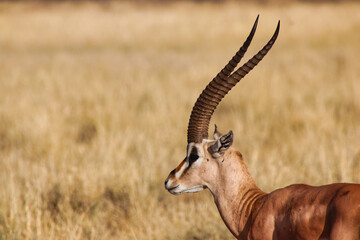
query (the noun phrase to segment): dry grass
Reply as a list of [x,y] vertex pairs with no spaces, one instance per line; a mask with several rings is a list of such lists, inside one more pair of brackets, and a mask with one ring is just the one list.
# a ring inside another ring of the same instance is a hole
[[39,5],[31,3],[0,3],[0,239],[233,239],[220,218],[208,192],[178,196],[172,196],[163,190],[163,182],[169,172],[181,161],[185,154],[187,121],[194,101],[204,86],[229,59],[248,33],[257,14],[261,15],[259,27],[248,57],[259,49],[269,39],[279,18],[282,22],[280,35],[277,43],[257,69],[229,94],[219,107],[213,119],[223,131],[234,129],[235,145],[243,154],[258,185],[267,192],[298,181],[315,185],[341,181],[360,182],[360,19],[358,3],[309,5],[305,4],[265,6],[230,3],[208,4],[181,3],[162,5],[133,5],[129,3],[110,3],[101,6],[93,3]]

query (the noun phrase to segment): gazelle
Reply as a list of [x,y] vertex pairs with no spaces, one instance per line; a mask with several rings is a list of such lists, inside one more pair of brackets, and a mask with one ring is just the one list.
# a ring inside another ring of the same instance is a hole
[[225,95],[251,70],[258,64],[271,48],[279,34],[280,20],[273,36],[263,49],[241,67],[234,71],[250,44],[254,35],[258,21],[258,16],[251,31],[241,48],[229,62],[206,87],[197,100],[192,110],[189,122],[187,136],[187,151],[185,159],[169,175],[165,182],[165,187],[170,193],[175,194],[198,192],[207,188],[211,191],[220,214],[227,227],[237,239],[337,239],[341,240],[350,239],[360,239],[360,185],[340,183],[316,187],[300,184],[293,185],[267,193],[258,188],[251,176],[240,152],[232,147],[233,139],[233,132],[231,131],[224,135],[219,132],[216,125],[212,140],[208,139],[208,130],[210,119],[215,109]]

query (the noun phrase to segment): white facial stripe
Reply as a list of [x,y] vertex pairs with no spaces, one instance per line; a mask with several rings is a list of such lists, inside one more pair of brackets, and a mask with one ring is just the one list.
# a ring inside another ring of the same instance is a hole
[[175,174],[175,178],[179,178],[187,167],[188,167],[189,164],[188,161],[185,161],[183,165],[181,167]]
[[187,150],[187,156],[191,155],[190,154],[190,152],[195,145],[195,143],[189,143]]
[[[197,147],[200,145],[195,143],[190,143],[188,146],[187,153],[188,158],[190,154],[192,149],[195,147],[197,149],[197,153],[199,157],[203,155],[203,149],[201,147]],[[201,141],[205,142],[204,141],[208,142],[212,142],[215,140],[209,140],[205,139]]]

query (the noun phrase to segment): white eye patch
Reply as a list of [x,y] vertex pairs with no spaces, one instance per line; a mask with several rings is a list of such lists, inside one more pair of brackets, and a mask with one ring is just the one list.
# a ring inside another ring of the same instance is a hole
[[189,163],[189,167],[193,165],[196,166],[200,165],[202,161],[202,158],[200,156],[202,155],[202,151],[201,147],[195,146],[198,144],[192,144],[194,145],[189,145],[188,149],[187,158],[187,162]]

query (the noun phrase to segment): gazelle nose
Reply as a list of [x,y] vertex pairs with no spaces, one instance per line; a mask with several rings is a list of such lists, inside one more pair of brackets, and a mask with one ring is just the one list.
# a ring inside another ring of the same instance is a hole
[[167,188],[166,185],[167,187],[168,180],[167,178],[165,181],[165,188]]

